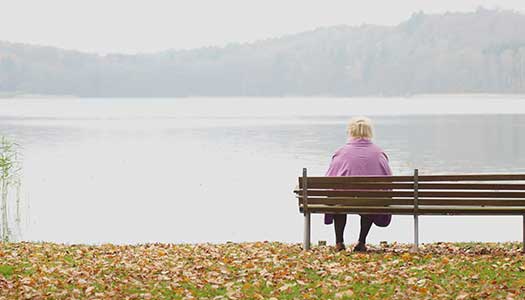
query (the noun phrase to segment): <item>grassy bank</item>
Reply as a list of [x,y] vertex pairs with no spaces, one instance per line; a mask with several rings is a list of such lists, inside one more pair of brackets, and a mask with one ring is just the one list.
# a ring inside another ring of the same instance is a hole
[[313,251],[303,252],[298,244],[265,243],[179,245],[157,244],[130,246],[103,245],[99,246],[67,245],[44,243],[22,243],[0,244],[0,299],[387,299],[405,299],[410,298],[433,299],[478,299],[482,298],[523,299],[525,295],[525,258],[519,244],[451,244],[447,243],[424,245],[418,254],[409,253],[407,245],[388,245],[364,254],[345,252],[335,253],[331,247],[314,247]]

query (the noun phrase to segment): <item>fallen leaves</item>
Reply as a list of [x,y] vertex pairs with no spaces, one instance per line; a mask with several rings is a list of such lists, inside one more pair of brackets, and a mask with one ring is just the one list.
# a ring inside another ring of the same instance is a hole
[[484,298],[521,299],[525,293],[525,256],[521,254],[519,244],[462,244],[442,243],[422,245],[419,252],[412,253],[409,245],[383,244],[379,247],[370,246],[370,253],[334,252],[332,248],[325,246],[315,247],[310,251],[302,251],[300,245],[264,242],[251,243],[204,244],[192,245],[151,244],[131,246],[106,244],[98,246],[76,245],[63,245],[47,243],[26,243],[0,244],[0,299],[225,299],[418,299],[477,299]]
[[468,298],[469,296],[469,294],[465,292],[461,292],[457,295],[456,300],[463,300]]
[[335,298],[337,299],[341,299],[350,297],[354,295],[354,294],[353,290],[348,290],[340,292],[339,292],[335,294]]

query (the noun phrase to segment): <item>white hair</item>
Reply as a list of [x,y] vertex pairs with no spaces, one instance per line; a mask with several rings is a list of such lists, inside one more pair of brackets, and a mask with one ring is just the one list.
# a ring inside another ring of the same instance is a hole
[[347,131],[350,136],[354,138],[362,138],[371,139],[373,136],[373,126],[371,121],[369,118],[362,116],[358,116],[360,117],[355,117],[350,120]]

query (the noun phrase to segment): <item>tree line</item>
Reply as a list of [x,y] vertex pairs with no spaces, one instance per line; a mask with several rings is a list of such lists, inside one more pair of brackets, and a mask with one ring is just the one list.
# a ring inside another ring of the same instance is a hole
[[99,55],[48,47],[0,42],[0,95],[13,93],[67,95],[86,97],[174,97],[197,96],[364,96],[368,95],[391,96],[440,93],[525,93],[525,15],[514,11],[488,10],[481,8],[472,13],[450,13],[431,15],[418,13],[396,26],[378,26],[372,25],[327,27],[292,35],[250,43],[232,44],[225,47],[208,47],[190,50],[172,50],[148,54],[126,55],[117,54]]

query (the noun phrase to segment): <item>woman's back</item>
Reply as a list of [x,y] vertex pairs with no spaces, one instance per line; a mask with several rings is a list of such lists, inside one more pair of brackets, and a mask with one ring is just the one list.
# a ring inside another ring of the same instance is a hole
[[362,138],[352,139],[345,145],[337,150],[333,157],[329,168],[325,176],[348,176],[371,175],[391,175],[391,171],[388,162],[388,158],[382,149],[371,142],[371,140]]
[[[350,139],[347,144],[337,150],[333,157],[326,176],[388,176],[392,174],[391,170],[389,166],[387,156],[381,148],[373,144],[371,140],[373,134],[372,125],[369,119],[365,117],[352,118],[348,128]],[[373,223],[374,224],[381,227],[385,227],[389,225],[391,221],[391,214],[366,214],[361,216],[361,226],[358,243],[355,247],[353,251],[366,251],[366,238]],[[336,250],[341,250],[345,249],[343,235],[347,219],[346,214],[325,214],[325,224],[331,224],[335,219],[334,226],[336,237]]]

